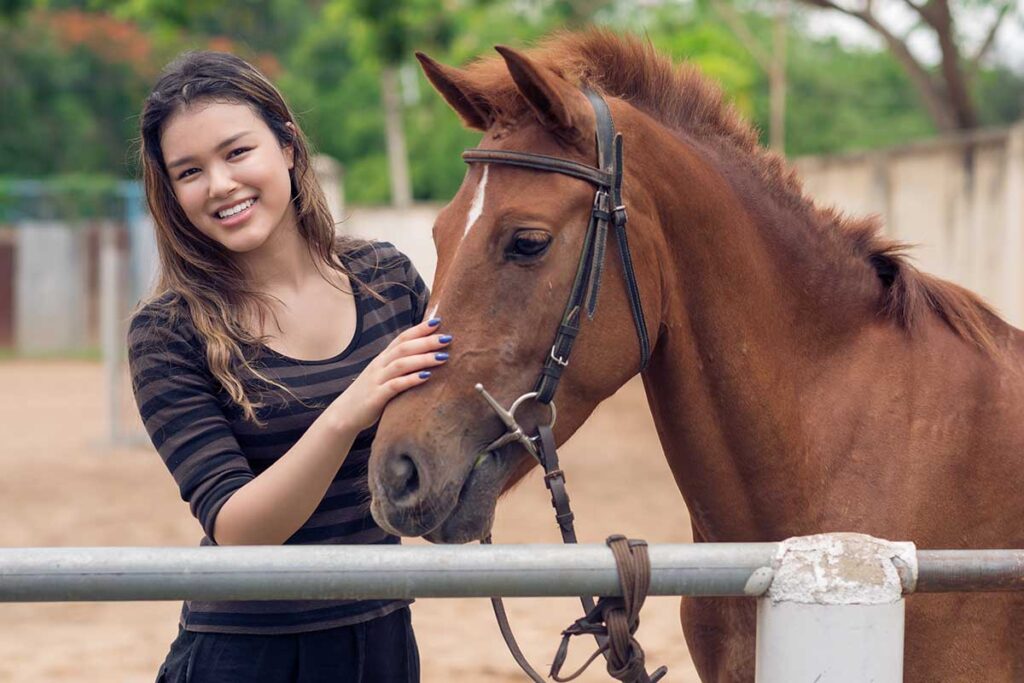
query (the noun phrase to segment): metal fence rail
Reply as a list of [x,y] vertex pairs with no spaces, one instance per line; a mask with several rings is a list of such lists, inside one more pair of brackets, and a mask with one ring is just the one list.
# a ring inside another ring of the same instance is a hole
[[[617,595],[620,591],[612,552],[604,545],[573,545],[463,546],[326,546],[114,548],[0,548],[0,602],[69,601],[315,599],[448,597]],[[779,545],[773,543],[741,544],[656,544],[649,547],[652,570],[650,595],[731,596],[762,596],[773,578],[772,562]],[[904,578],[904,592],[1024,590],[1024,550],[919,550],[916,584]]]
[[[619,582],[611,550],[605,545],[487,545],[479,546],[356,546],[149,548],[0,548],[0,602],[162,600],[241,600],[454,597],[531,597],[620,594]],[[912,543],[895,543],[858,534],[838,533],[786,539],[778,543],[650,545],[651,595],[746,596],[757,600],[756,683],[788,683],[815,680],[831,683],[902,682],[906,594],[916,592],[960,592],[1024,590],[1024,550],[917,550]]]
[[[529,597],[619,594],[619,587],[613,555],[607,546],[583,544],[575,546],[547,545],[471,546],[370,546],[146,548],[0,548],[0,601],[173,600],[323,599],[445,597]],[[652,568],[650,595],[742,595],[752,574],[770,564],[775,544],[651,545],[649,552]]]

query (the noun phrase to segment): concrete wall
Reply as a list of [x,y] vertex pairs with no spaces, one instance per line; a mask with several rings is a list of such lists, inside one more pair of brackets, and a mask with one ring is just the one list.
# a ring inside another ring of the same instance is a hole
[[15,345],[20,352],[36,353],[55,352],[79,349],[87,344],[86,315],[88,303],[87,294],[85,247],[85,233],[61,223],[49,222],[23,222],[16,227],[14,275],[15,283]]
[[409,257],[428,285],[432,283],[436,265],[436,255],[432,238],[432,228],[434,220],[441,206],[433,204],[417,204],[405,209],[376,206],[357,206],[349,207],[349,213],[339,226],[340,231],[354,236],[391,242]]
[[921,269],[960,284],[980,294],[1012,324],[1024,327],[1024,122],[1008,129],[985,131],[859,154],[802,158],[794,161],[804,180],[806,193],[822,204],[833,204],[852,214],[878,214],[883,219],[885,234],[917,246],[910,252]]

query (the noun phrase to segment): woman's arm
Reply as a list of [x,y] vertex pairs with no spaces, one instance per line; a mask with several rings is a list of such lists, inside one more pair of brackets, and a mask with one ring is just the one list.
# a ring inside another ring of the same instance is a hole
[[233,493],[220,509],[214,521],[214,540],[220,545],[264,545],[281,544],[298,530],[311,516],[323,498],[359,432],[373,425],[379,418],[387,402],[399,393],[427,381],[421,372],[444,362],[436,353],[449,343],[434,333],[437,322],[428,321],[408,329],[394,339],[388,347],[369,364],[349,388],[327,407],[295,444],[269,468]]
[[300,439],[270,467],[231,495],[221,508],[214,521],[214,541],[220,545],[280,545],[307,521],[321,501],[348,453],[359,431],[356,427],[336,418],[326,409],[312,424]]

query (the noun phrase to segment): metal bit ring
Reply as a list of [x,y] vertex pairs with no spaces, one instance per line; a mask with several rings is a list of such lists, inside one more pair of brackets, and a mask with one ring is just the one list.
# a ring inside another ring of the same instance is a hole
[[[514,401],[508,412],[514,417],[517,410],[526,400],[534,399],[540,394],[535,391],[524,394]],[[554,401],[546,405],[550,408],[551,419],[547,426],[553,428],[557,419],[557,410]]]
[[[530,437],[525,434],[522,428],[515,419],[515,412],[524,402],[537,396],[537,392],[531,392],[523,395],[516,399],[509,410],[500,405],[486,390],[479,382],[475,388],[487,402],[504,424],[507,432],[485,447],[484,452],[492,452],[509,443],[518,442],[526,449],[531,456],[541,462],[540,454],[536,445],[539,436]],[[550,403],[551,415],[550,427],[554,425],[557,418],[557,411],[554,403]]]

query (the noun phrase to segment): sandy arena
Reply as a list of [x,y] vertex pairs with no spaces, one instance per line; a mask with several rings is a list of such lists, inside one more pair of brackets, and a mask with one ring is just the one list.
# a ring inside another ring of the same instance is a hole
[[[0,529],[0,546],[196,546],[202,533],[153,448],[106,449],[101,367],[98,363],[63,361],[8,361],[0,363],[0,455],[4,473],[0,483],[0,508],[5,522]],[[151,683],[175,633],[180,602],[0,604],[0,683]],[[601,406],[580,432],[561,450],[581,542],[601,542],[613,532],[656,542],[690,542],[687,513],[663,458],[639,380],[634,380]],[[433,599],[419,601],[412,607],[425,683],[525,680],[504,646],[486,599]],[[494,536],[497,543],[560,542],[545,489],[536,471],[499,504]],[[579,603],[569,599],[517,599],[507,605],[523,650],[538,669],[545,670],[558,644],[560,631],[579,615]],[[698,681],[679,630],[678,598],[648,598],[638,634],[650,665],[669,665],[668,682],[687,683]],[[592,642],[576,639],[565,671],[571,671],[590,654]],[[602,662],[595,663],[581,681],[608,681]],[[633,493],[618,488],[627,480]]]

